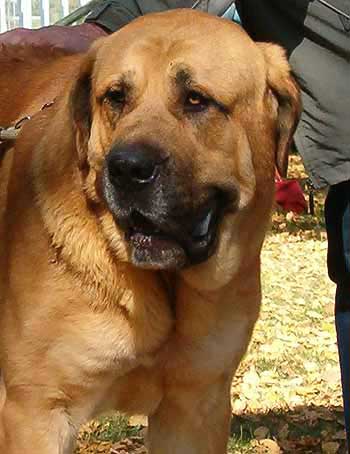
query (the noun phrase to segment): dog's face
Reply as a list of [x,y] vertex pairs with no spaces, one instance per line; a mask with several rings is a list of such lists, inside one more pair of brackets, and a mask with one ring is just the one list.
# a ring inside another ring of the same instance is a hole
[[274,46],[254,44],[239,27],[230,22],[188,9],[142,17],[113,35],[100,41],[87,56],[72,95],[72,108],[76,128],[79,159],[87,196],[94,204],[107,240],[119,259],[127,260],[140,267],[155,269],[178,269],[203,262],[216,252],[223,230],[231,227],[224,220],[252,207],[263,191],[271,199],[275,161],[283,174],[289,143],[297,120],[298,92],[289,75],[289,68],[280,49]]

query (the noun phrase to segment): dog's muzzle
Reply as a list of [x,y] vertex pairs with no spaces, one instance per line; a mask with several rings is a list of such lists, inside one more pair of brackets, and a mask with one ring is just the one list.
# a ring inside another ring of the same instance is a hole
[[176,180],[173,176],[169,155],[154,147],[146,144],[116,145],[107,156],[103,176],[103,194],[109,208],[117,224],[125,233],[132,263],[143,268],[154,269],[178,269],[203,262],[208,259],[215,249],[218,226],[224,210],[225,198],[220,190],[213,189],[209,190],[204,202],[194,208],[194,204],[189,208],[178,194]]

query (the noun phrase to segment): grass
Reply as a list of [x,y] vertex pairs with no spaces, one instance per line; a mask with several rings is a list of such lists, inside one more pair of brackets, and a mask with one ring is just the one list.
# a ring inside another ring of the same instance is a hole
[[103,442],[109,442],[114,443],[120,440],[128,437],[137,436],[140,428],[136,426],[137,427],[130,427],[128,423],[128,419],[122,415],[118,414],[114,414],[109,416],[105,416],[96,421],[89,426],[90,430],[83,431],[81,439],[86,442],[90,443]]

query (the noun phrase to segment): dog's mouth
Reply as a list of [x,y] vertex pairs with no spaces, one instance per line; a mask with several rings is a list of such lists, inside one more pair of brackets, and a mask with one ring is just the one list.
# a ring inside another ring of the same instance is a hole
[[191,265],[198,264],[208,259],[214,252],[216,241],[219,222],[223,212],[223,205],[219,199],[213,199],[201,209],[195,217],[193,222],[189,223],[185,219],[182,227],[178,221],[176,227],[158,225],[154,220],[137,210],[133,210],[128,218],[125,228],[125,236],[130,248],[131,259],[134,264],[140,267],[152,269],[180,269],[186,266]]

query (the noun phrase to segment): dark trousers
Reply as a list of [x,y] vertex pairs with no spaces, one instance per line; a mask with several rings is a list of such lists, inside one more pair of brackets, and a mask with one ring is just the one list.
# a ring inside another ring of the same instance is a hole
[[330,279],[337,284],[336,302],[335,313],[341,312],[350,311],[350,180],[339,184],[331,186],[326,199],[325,208],[325,216],[328,240],[328,255],[327,259],[328,265],[328,271]]
[[329,275],[332,281],[336,282],[335,313],[335,318],[342,384],[344,408],[345,423],[347,435],[348,451],[350,454],[350,180],[331,187],[326,200],[325,209],[325,214],[328,242],[328,254],[327,258]]

